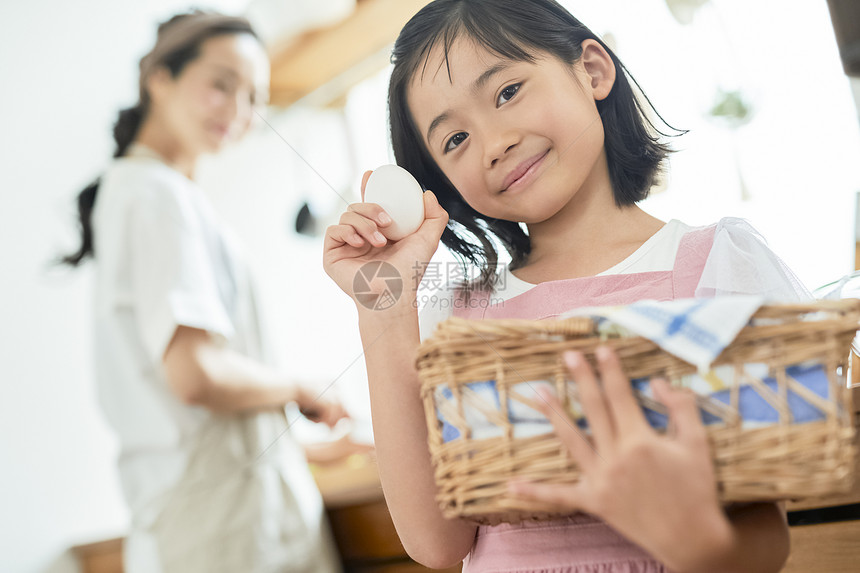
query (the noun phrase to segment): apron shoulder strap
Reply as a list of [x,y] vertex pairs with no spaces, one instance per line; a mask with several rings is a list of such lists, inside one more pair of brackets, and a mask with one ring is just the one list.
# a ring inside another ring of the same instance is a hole
[[673,269],[673,278],[675,298],[693,298],[713,244],[716,225],[706,227],[690,231],[683,236],[680,242]]

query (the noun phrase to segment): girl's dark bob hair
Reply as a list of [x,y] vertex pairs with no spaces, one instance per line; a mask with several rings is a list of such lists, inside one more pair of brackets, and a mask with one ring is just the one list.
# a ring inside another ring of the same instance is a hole
[[[617,70],[615,82],[609,96],[596,103],[605,133],[604,144],[615,201],[619,207],[633,204],[645,198],[658,179],[663,162],[672,150],[659,139],[662,134],[648,118],[631,85],[639,86],[610,48],[590,30],[554,0],[435,0],[423,8],[405,25],[396,41],[392,55],[393,69],[389,86],[389,108],[390,136],[397,164],[411,172],[424,187],[433,191],[450,217],[449,225],[442,234],[442,241],[465,265],[472,263],[482,270],[475,286],[490,289],[496,278],[498,255],[493,239],[501,243],[512,258],[512,269],[522,265],[530,251],[529,237],[518,222],[496,219],[482,215],[467,204],[432,159],[407,106],[407,90],[416,73],[422,72],[433,49],[441,45],[445,58],[457,38],[464,35],[481,47],[510,60],[534,62],[538,53],[548,53],[571,65],[581,57],[583,40],[590,39],[599,42],[611,57]],[[649,107],[660,117],[649,100],[639,89]]]

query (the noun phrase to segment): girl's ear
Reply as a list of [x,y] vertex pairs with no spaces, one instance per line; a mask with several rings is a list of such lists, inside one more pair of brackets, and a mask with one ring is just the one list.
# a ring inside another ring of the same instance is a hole
[[616,76],[615,64],[610,56],[600,43],[592,39],[586,39],[581,43],[582,53],[579,61],[582,65],[589,79],[592,92],[595,100],[604,100],[609,94],[614,84]]

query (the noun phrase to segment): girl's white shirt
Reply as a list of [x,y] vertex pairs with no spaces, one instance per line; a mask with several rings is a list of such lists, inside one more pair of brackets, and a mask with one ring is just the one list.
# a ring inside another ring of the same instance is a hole
[[[715,226],[714,242],[696,291],[696,296],[717,296],[735,294],[763,294],[768,301],[788,302],[811,299],[812,295],[782,260],[771,251],[763,237],[745,220],[737,218],[722,218]],[[597,276],[673,270],[680,242],[685,234],[697,229],[673,218],[647,240],[635,251],[623,260]],[[453,315],[456,287],[446,284],[428,297],[419,313],[420,337],[422,341],[431,335],[439,323]],[[497,304],[524,293],[538,285],[518,279],[507,265],[502,269],[489,303]]]
[[[138,552],[139,563],[153,559],[153,541],[145,539],[145,532],[165,509],[165,501],[191,464],[192,446],[199,441],[197,435],[216,416],[205,408],[185,405],[169,390],[161,359],[178,325],[208,330],[222,345],[266,364],[269,354],[259,319],[252,279],[237,241],[217,216],[199,185],[162,162],[154,150],[135,144],[124,157],[114,160],[102,178],[92,218],[97,271],[94,298],[94,334],[98,397],[110,425],[118,433],[120,448],[118,463],[122,489],[131,510],[132,522],[127,551]],[[313,532],[323,527],[321,498],[300,450],[284,432],[283,417],[267,412],[254,415],[246,427],[262,446],[270,445],[266,458],[278,460],[281,475],[294,493],[299,507],[284,508],[284,512],[299,511],[295,518]],[[272,510],[284,504],[280,483],[261,486]],[[312,540],[305,551],[317,553],[321,546]],[[139,571],[157,571],[143,566]]]

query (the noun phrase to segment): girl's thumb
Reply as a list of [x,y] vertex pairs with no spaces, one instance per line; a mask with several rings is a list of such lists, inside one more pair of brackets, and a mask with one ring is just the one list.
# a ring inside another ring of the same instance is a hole
[[428,218],[436,218],[443,215],[447,218],[447,213],[441,206],[434,192],[426,190],[423,195],[425,210],[425,216]]
[[441,206],[435,194],[431,190],[425,191],[423,196],[425,213],[425,221],[430,220],[441,223],[442,228],[448,223],[448,214]]
[[369,170],[365,171],[362,178],[360,190],[361,199],[362,203],[364,200],[366,185],[373,171]]

